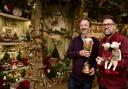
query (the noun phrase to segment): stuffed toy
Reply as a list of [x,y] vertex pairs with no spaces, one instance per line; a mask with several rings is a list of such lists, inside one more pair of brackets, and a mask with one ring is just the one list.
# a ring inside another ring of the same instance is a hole
[[119,48],[119,47],[121,43],[115,42],[110,43],[112,44],[108,43],[104,43],[102,46],[104,47],[104,50],[109,52],[109,55],[108,55],[104,57],[97,57],[96,60],[98,65],[102,64],[104,61],[104,65],[105,71],[108,71],[109,73],[111,68],[112,70],[111,71],[116,73],[116,71],[115,71],[119,61],[121,60],[121,52]]

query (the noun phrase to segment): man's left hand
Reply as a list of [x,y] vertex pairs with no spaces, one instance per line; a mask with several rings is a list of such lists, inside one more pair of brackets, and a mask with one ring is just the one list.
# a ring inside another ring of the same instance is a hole
[[89,76],[90,75],[94,75],[95,73],[95,68],[93,66],[90,70]]

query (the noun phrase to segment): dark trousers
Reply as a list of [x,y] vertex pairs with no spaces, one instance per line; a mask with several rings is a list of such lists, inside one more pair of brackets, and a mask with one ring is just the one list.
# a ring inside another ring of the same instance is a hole
[[94,79],[90,79],[80,80],[76,78],[72,75],[71,75],[68,81],[68,89],[91,89],[92,84],[93,80]]

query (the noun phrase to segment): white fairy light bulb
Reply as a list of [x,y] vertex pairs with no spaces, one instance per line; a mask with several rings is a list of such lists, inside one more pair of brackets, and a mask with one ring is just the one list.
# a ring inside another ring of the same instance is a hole
[[7,79],[5,75],[3,78],[3,80],[6,80]]

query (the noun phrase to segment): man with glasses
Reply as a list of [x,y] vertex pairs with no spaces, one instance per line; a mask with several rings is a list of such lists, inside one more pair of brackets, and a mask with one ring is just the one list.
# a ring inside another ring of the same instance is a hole
[[[98,78],[99,88],[100,89],[126,89],[127,74],[127,70],[126,70],[128,66],[128,38],[122,35],[118,32],[117,31],[116,23],[115,22],[112,16],[107,15],[103,20],[103,24],[102,26],[103,32],[105,35],[104,39],[101,42],[100,50],[99,55],[100,56],[96,58],[98,65],[99,63],[98,69],[99,69],[97,74],[99,74]],[[118,49],[120,53],[120,54],[115,55],[117,56],[117,59],[120,59],[118,58],[119,56],[121,60],[117,61],[116,59],[113,63],[112,61],[112,66],[108,69],[108,71],[106,66],[108,66],[114,58],[113,55],[113,50],[115,50],[114,47],[117,47],[118,42],[120,44],[118,48]],[[112,45],[114,41],[116,43],[113,47]],[[116,66],[115,71],[113,71],[113,67]],[[107,61],[107,65],[106,63]],[[102,61],[104,62],[101,62]]]

